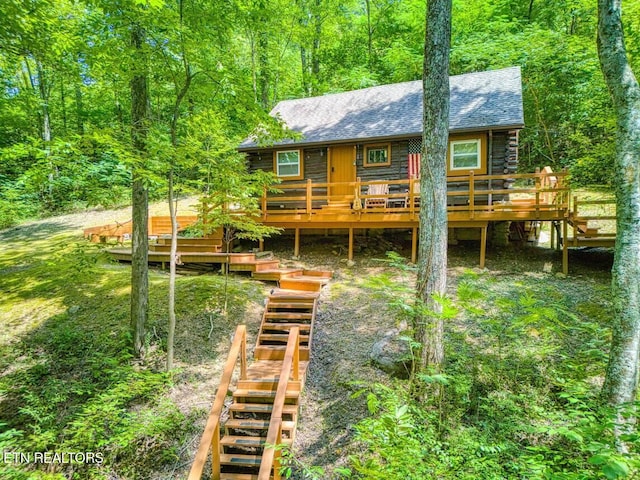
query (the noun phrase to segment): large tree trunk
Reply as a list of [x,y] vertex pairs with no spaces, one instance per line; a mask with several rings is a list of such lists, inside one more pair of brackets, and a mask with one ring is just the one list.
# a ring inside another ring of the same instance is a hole
[[[131,329],[134,353],[138,356],[143,356],[144,351],[145,328],[148,312],[148,193],[145,185],[142,164],[133,167],[132,206],[132,266],[131,289]],[[133,76],[130,84],[132,105],[132,142],[141,162],[145,154],[149,114],[149,101],[148,96],[146,64],[142,50],[145,39],[144,29],[138,25],[133,25],[131,35],[132,45],[136,51],[140,61],[135,63],[140,70]]]
[[640,338],[640,88],[627,59],[622,29],[620,0],[598,0],[598,50],[602,70],[616,109],[617,125],[617,147],[615,167],[615,186],[617,213],[617,233],[614,264],[612,271],[612,292],[614,316],[612,320],[612,340],[610,354],[603,391],[603,395],[610,404],[618,406],[635,400],[638,383],[638,369]]
[[424,64],[424,97],[424,126],[420,189],[421,206],[420,213],[419,262],[417,294],[429,311],[418,316],[416,326],[416,341],[422,345],[419,359],[418,369],[423,370],[428,366],[437,366],[443,362],[443,322],[440,316],[442,309],[436,298],[445,294],[447,257],[446,158],[448,142],[449,118],[449,56],[451,29],[451,0],[430,0],[428,4]]

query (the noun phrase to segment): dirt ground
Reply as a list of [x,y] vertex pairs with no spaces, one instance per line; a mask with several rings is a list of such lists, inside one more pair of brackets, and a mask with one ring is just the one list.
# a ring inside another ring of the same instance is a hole
[[[387,375],[372,366],[369,356],[374,343],[397,326],[397,321],[387,307],[385,300],[376,297],[363,285],[367,279],[386,270],[385,251],[392,249],[410,258],[410,240],[406,234],[388,234],[372,237],[356,237],[354,263],[346,262],[347,237],[303,238],[300,259],[291,259],[293,239],[281,238],[265,245],[287,264],[334,270],[334,278],[322,293],[313,342],[312,357],[301,407],[301,413],[294,452],[305,465],[319,465],[329,471],[345,462],[348,455],[359,448],[354,438],[352,426],[367,414],[364,396],[354,399],[350,396],[364,386],[389,380]],[[517,282],[544,282],[566,295],[588,298],[609,284],[613,255],[610,249],[572,249],[569,253],[570,276],[562,276],[562,252],[528,244],[488,249],[485,270],[478,269],[479,242],[463,242],[448,249],[448,289],[453,296],[460,276],[469,270],[496,279],[496,284],[511,285]]]

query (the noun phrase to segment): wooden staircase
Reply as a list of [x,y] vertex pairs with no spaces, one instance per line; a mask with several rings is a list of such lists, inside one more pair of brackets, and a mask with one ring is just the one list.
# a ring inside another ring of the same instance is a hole
[[[616,214],[609,213],[595,212],[585,214],[581,211],[585,206],[592,208],[615,209],[615,202],[612,200],[583,200],[574,195],[573,200],[573,208],[569,211],[567,220],[573,231],[573,237],[566,239],[568,246],[581,247],[613,247],[615,244],[615,226]],[[600,227],[594,227],[593,222],[613,228],[604,228],[604,233]]]
[[[318,306],[319,290],[331,276],[331,272],[304,271],[286,272],[280,281],[281,288],[272,292],[267,299],[254,352],[254,362],[247,367],[246,354],[246,327],[238,327],[210,415],[188,478],[192,480],[200,480],[210,452],[211,456],[211,475],[206,477],[216,480],[279,480],[279,450],[276,445],[291,445],[295,438],[300,396],[303,389],[310,357],[314,322]],[[254,273],[277,271],[274,260],[266,260],[261,262],[243,261],[229,265],[253,265],[256,269],[246,268],[242,270]],[[231,379],[239,356],[239,381],[231,388]],[[222,424],[221,417],[224,410],[228,411],[228,419]],[[230,394],[232,403],[225,409],[223,405]]]

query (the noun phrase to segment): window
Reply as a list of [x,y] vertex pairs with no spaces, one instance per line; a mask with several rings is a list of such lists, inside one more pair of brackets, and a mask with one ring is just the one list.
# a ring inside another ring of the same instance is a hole
[[450,170],[473,170],[481,168],[480,143],[479,139],[472,140],[451,141],[450,160]]
[[368,167],[389,166],[391,163],[389,152],[389,144],[385,145],[377,145],[367,146],[365,149],[365,154],[363,164],[363,166]]
[[281,177],[301,179],[303,176],[301,154],[300,150],[290,150],[286,151],[277,151],[275,157],[275,171],[277,176]]
[[468,175],[471,172],[482,175],[487,173],[487,158],[488,154],[486,146],[486,142],[487,138],[485,134],[467,134],[465,135],[457,135],[450,137],[449,146],[447,153],[447,175],[452,176]]

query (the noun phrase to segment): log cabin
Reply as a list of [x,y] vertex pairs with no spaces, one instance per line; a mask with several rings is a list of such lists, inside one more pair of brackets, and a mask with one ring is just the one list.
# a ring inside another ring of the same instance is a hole
[[[299,255],[299,237],[302,229],[307,233],[341,229],[349,232],[349,259],[353,258],[353,235],[355,230],[380,229],[409,229],[413,232],[412,261],[416,261],[419,200],[420,159],[422,151],[423,111],[423,90],[421,81],[412,81],[308,98],[280,101],[269,114],[297,135],[264,145],[251,135],[238,148],[246,155],[249,168],[274,172],[280,180],[279,193],[265,193],[262,200],[263,223],[292,230],[295,234],[294,255]],[[557,205],[565,197],[556,195],[555,188],[564,192],[561,175],[532,174],[523,181],[531,198],[515,200],[511,198],[515,181],[525,175],[516,173],[518,165],[518,133],[524,126],[521,73],[518,67],[450,76],[450,129],[447,159],[448,208],[450,237],[455,229],[480,229],[482,267],[488,230],[492,223],[516,220],[560,220],[564,213]],[[549,191],[551,177],[555,180],[553,196]]]

